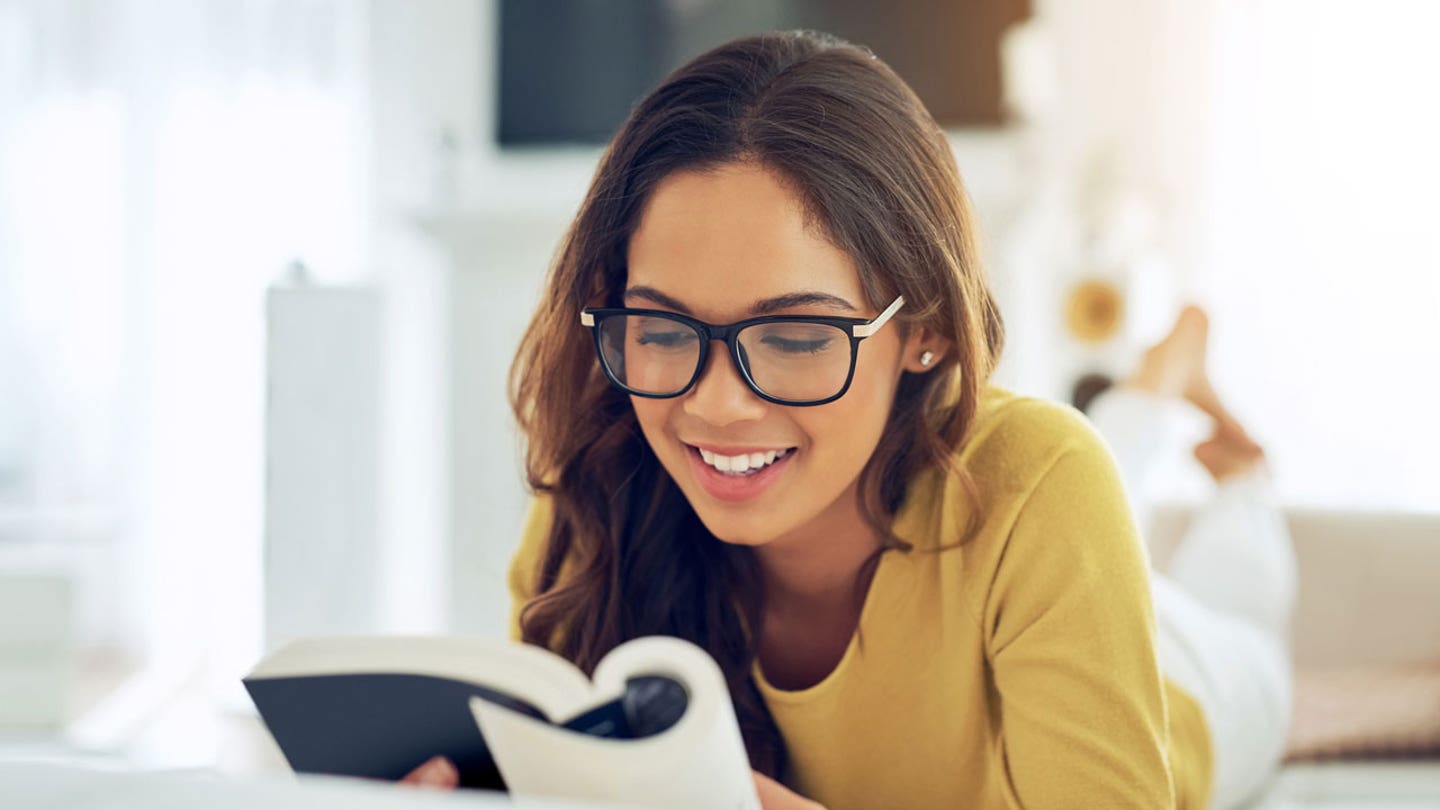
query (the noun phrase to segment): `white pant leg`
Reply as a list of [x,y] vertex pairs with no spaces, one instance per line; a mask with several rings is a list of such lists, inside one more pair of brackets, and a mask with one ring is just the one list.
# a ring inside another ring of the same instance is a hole
[[1178,545],[1168,565],[1168,576],[1208,606],[1254,622],[1262,630],[1281,639],[1288,638],[1290,617],[1296,596],[1296,558],[1286,522],[1269,486],[1267,473],[1260,468],[1247,475],[1224,480],[1210,500],[1196,509],[1183,541]]
[[[1288,733],[1293,697],[1292,673],[1288,645],[1288,625],[1296,588],[1295,560],[1287,528],[1262,473],[1220,483],[1213,498],[1198,508],[1171,561],[1168,575],[1151,571],[1157,628],[1157,655],[1163,672],[1196,699],[1207,719],[1214,749],[1212,808],[1228,810],[1251,798],[1262,787],[1281,758]],[[1091,421],[1110,444],[1138,515],[1146,515],[1150,480],[1165,454],[1178,452],[1183,433],[1183,417],[1167,399],[1117,386],[1097,397],[1090,410]]]
[[[1151,495],[1156,477],[1166,463],[1188,450],[1184,447],[1189,407],[1175,400],[1116,384],[1098,395],[1092,402],[1087,413],[1091,422],[1106,441],[1116,462],[1143,537],[1149,537]],[[1152,548],[1150,559],[1156,559]]]
[[1218,484],[1215,496],[1196,510],[1186,534],[1171,561],[1168,575],[1173,587],[1158,574],[1152,575],[1158,615],[1164,598],[1170,639],[1164,643],[1173,647],[1191,646],[1204,680],[1196,699],[1212,705],[1207,712],[1215,745],[1214,807],[1227,810],[1254,796],[1283,757],[1293,706],[1293,675],[1289,647],[1289,626],[1297,588],[1296,560],[1287,525],[1269,487],[1267,473],[1262,469]]
[[1151,580],[1157,627],[1157,656],[1163,673],[1198,701],[1207,722],[1213,750],[1212,796],[1210,807],[1214,810],[1230,810],[1250,799],[1263,788],[1282,758],[1290,724],[1293,698],[1291,663],[1286,645],[1251,621],[1209,608],[1164,575],[1152,571]]

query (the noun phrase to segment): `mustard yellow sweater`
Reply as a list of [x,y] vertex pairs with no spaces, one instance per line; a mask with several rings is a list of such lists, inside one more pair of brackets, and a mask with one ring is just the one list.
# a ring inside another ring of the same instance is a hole
[[[960,454],[981,492],[977,508],[954,477],[933,469],[914,479],[892,527],[914,550],[885,552],[865,600],[858,631],[834,671],[813,687],[788,692],[769,685],[758,663],[752,673],[786,741],[792,767],[784,781],[829,808],[1206,808],[1213,764],[1208,729],[1198,703],[1158,669],[1147,557],[1105,443],[1076,410],[992,387],[986,391],[974,434]],[[549,525],[548,503],[537,498],[510,572],[512,637],[518,637],[518,611],[527,601]],[[964,546],[955,544],[975,510],[978,530]]]

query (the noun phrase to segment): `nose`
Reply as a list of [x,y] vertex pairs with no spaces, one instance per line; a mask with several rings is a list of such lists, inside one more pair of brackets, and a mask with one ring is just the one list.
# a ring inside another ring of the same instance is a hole
[[683,399],[682,406],[686,413],[720,428],[736,422],[759,419],[764,416],[766,402],[757,396],[747,385],[723,341],[716,341],[720,344],[709,352],[705,367],[695,385]]

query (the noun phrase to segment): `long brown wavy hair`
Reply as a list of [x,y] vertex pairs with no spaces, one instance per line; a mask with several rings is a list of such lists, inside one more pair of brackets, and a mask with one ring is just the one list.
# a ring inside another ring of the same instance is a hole
[[626,282],[627,245],[650,193],[670,173],[750,160],[778,173],[801,198],[809,219],[854,260],[868,302],[878,309],[901,293],[907,302],[896,318],[903,331],[921,323],[951,343],[939,366],[928,373],[902,375],[882,438],[858,479],[862,513],[886,543],[861,572],[864,583],[883,550],[907,547],[889,529],[909,482],[920,470],[937,465],[954,469],[974,496],[974,486],[956,461],[1003,343],[1003,325],[978,259],[970,209],[945,135],[910,88],[872,52],[829,35],[799,31],[750,36],[713,49],[676,70],[636,105],[608,147],[549,273],[545,294],[519,348],[510,379],[512,405],[526,441],[529,487],[551,498],[553,519],[530,602],[521,613],[524,641],[549,647],[589,673],[609,650],[631,638],[658,633],[688,639],[713,655],[727,679],[752,766],[778,779],[787,762],[784,742],[751,676],[765,596],[752,548],[723,543],[708,531],[644,440],[628,397],[610,386],[598,366],[591,336],[577,318],[585,306],[618,304]]

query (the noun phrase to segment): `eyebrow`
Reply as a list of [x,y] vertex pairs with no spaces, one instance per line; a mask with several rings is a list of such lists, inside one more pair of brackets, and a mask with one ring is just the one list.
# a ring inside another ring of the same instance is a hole
[[[799,291],[757,301],[751,307],[750,314],[758,316],[772,313],[788,308],[806,305],[817,305],[850,312],[859,312],[857,308],[847,300],[831,294],[818,291]],[[676,299],[651,287],[640,285],[626,289],[623,296],[626,301],[638,298],[672,309],[687,315],[693,315],[689,308]]]

